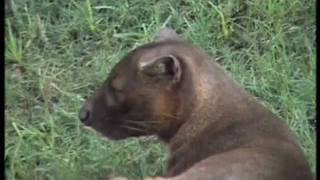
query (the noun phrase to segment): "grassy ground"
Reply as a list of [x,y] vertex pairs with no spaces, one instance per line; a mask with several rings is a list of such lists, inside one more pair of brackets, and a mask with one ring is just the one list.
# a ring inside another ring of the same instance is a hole
[[165,24],[172,27],[213,56],[228,70],[233,77],[288,123],[297,134],[314,172],[315,166],[315,9],[314,0],[217,0],[210,2],[206,0],[175,1],[117,0],[104,1],[100,0],[55,0],[13,0],[12,7],[13,11],[6,19],[5,83],[6,97],[5,105],[6,123],[5,159],[7,179],[68,179],[73,180],[92,179],[113,174],[137,178],[154,175],[161,175],[165,173],[166,149],[155,139],[131,139],[119,142],[112,142],[102,138],[94,132],[83,129],[77,118],[78,110],[84,100],[84,96],[89,95],[106,77],[111,68],[126,52],[137,46],[150,41],[159,28]]

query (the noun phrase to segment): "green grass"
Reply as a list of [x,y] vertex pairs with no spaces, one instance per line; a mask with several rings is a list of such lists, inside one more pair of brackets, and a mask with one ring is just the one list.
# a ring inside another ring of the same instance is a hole
[[296,133],[312,168],[315,171],[315,18],[315,0],[217,0],[210,2],[206,0],[177,1],[173,0],[166,1],[116,0],[103,1],[99,0],[58,0],[54,1],[44,0],[14,0],[12,4],[13,14],[6,18],[5,85],[5,111],[6,119],[5,162],[7,179],[62,179],[96,179],[107,175],[125,176],[138,179],[145,176],[162,175],[165,171],[167,152],[164,146],[154,139],[133,139],[117,142],[106,140],[94,132],[83,129],[76,116],[85,96],[90,95],[103,81],[112,67],[131,49],[152,40],[153,34],[166,25],[173,27],[185,37],[216,58],[230,73],[236,80],[245,86],[247,90],[259,98],[262,102],[285,120]]

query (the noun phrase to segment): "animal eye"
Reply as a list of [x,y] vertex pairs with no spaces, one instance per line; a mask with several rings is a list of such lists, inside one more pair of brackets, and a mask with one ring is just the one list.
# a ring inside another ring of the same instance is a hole
[[111,107],[116,105],[117,103],[117,101],[114,95],[111,95],[111,93],[107,93],[106,97],[107,103],[110,107],[111,105]]
[[125,84],[125,79],[122,77],[118,76],[112,80],[111,85],[112,89],[114,89],[116,91],[120,91],[124,88]]
[[117,90],[111,87],[107,94],[107,97],[106,95],[108,105],[112,107],[113,105],[113,107],[118,106],[123,102],[124,96],[122,91],[121,90]]

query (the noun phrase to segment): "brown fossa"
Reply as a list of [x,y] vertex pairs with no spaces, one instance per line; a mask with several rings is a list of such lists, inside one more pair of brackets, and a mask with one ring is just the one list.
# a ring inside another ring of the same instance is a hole
[[308,180],[313,178],[310,168],[298,143],[296,137],[280,119],[248,93],[237,83],[211,58],[203,51],[184,40],[171,29],[165,28],[159,33],[154,42],[139,47],[128,53],[113,69],[103,84],[90,99],[86,101],[79,114],[81,121],[109,138],[115,140],[146,135],[156,135],[166,143],[170,150],[170,155],[167,174],[165,178],[153,178],[157,179],[192,180],[225,180],[229,179],[244,180]]

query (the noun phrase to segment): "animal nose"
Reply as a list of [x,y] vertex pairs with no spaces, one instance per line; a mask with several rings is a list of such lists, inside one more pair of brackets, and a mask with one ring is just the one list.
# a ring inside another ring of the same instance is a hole
[[80,121],[84,123],[88,121],[90,114],[90,112],[88,108],[84,105],[85,106],[82,106],[79,112],[79,117]]

